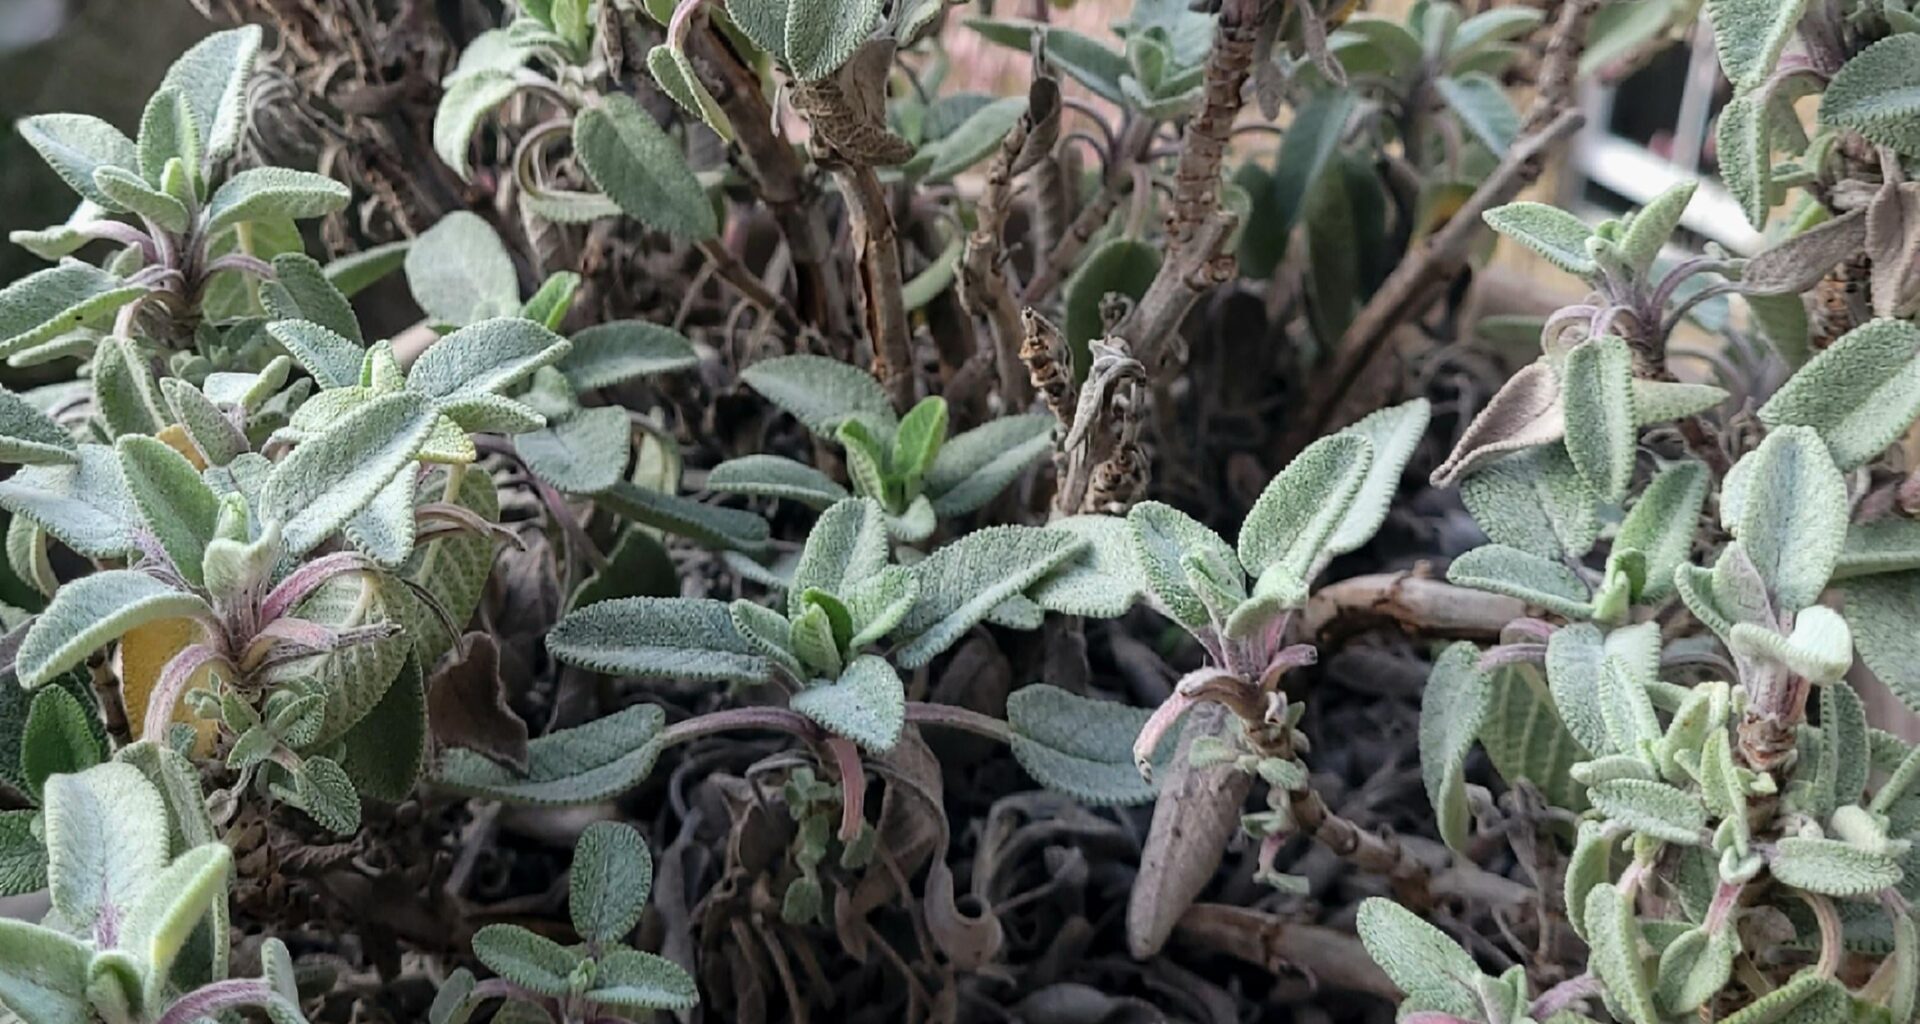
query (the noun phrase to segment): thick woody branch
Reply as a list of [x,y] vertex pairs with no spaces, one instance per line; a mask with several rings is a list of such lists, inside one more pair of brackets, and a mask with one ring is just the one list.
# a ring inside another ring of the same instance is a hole
[[1012,207],[1013,178],[1022,171],[1023,155],[1034,149],[1051,150],[1050,134],[1057,135],[1061,97],[1055,80],[1041,76],[1030,87],[1028,109],[1004,139],[987,171],[985,185],[976,208],[976,226],[968,238],[959,273],[959,295],[966,310],[988,322],[1003,408],[1009,411],[1024,410],[1034,398],[1021,357],[1022,315],[1004,271],[1003,232]]
[[830,265],[832,242],[825,219],[818,215],[818,195],[795,148],[774,129],[775,121],[757,75],[700,14],[701,22],[687,36],[688,54],[701,80],[731,121],[737,138],[733,156],[761,200],[766,203],[788,243],[798,281],[799,302],[807,320],[828,335],[846,335],[846,297],[842,283]]
[[1233,124],[1244,104],[1243,92],[1252,67],[1262,17],[1272,14],[1265,0],[1226,0],[1219,14],[1205,70],[1201,111],[1186,125],[1174,182],[1172,206],[1167,225],[1167,252],[1158,273],[1141,300],[1113,333],[1128,340],[1138,358],[1154,373],[1164,364],[1181,324],[1197,300],[1209,289],[1231,279],[1235,268],[1234,255],[1226,249],[1237,220],[1219,204],[1223,156],[1231,140]]
[[859,288],[864,325],[873,347],[872,372],[880,379],[897,409],[904,411],[916,398],[910,333],[903,298],[903,279],[894,220],[884,189],[872,166],[865,164],[837,164],[831,168],[846,201],[857,260]]

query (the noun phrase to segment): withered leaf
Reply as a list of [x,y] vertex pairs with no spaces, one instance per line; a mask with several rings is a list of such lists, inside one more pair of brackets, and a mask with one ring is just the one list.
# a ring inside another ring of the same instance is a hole
[[1434,472],[1431,479],[1435,486],[1450,486],[1467,473],[1499,455],[1557,440],[1565,434],[1565,416],[1560,401],[1560,386],[1550,365],[1540,360],[1516,372],[1469,425],[1451,454]]
[[450,659],[431,679],[428,695],[428,715],[432,734],[441,745],[470,749],[500,765],[524,772],[528,768],[529,737],[527,724],[509,707],[501,678],[498,646],[491,635],[474,631],[463,636]]

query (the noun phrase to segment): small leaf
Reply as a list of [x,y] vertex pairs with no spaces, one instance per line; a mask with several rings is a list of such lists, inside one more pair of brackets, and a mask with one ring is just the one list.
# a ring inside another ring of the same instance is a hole
[[0,507],[40,528],[86,558],[123,559],[136,550],[133,531],[138,512],[127,490],[113,447],[84,443],[76,448],[77,465],[28,465],[0,484]]
[[793,415],[817,435],[832,438],[841,423],[856,418],[890,438],[898,423],[894,409],[879,381],[863,369],[825,357],[810,355],[782,356],[754,363],[741,372],[740,379],[783,410]]
[[1563,271],[1583,277],[1596,273],[1597,268],[1587,249],[1587,241],[1592,235],[1591,230],[1576,217],[1556,207],[1534,202],[1518,202],[1488,210],[1483,216],[1486,222],[1497,231],[1529,248]]
[[1519,117],[1500,85],[1492,76],[1481,72],[1473,72],[1456,76],[1442,76],[1433,80],[1433,85],[1473,137],[1494,154],[1504,153],[1518,133],[1520,125]]
[[276,219],[298,220],[325,216],[343,210],[351,198],[350,190],[339,182],[322,175],[276,167],[260,167],[241,171],[226,180],[214,193],[207,205],[204,234],[211,235],[239,223]]
[[96,1019],[86,996],[89,964],[94,951],[84,942],[53,929],[12,918],[0,919],[0,1002],[23,1024],[89,1024]]
[[413,243],[412,238],[374,246],[336,258],[325,266],[324,273],[328,280],[344,295],[350,298],[402,266]]
[[595,495],[612,488],[625,475],[631,455],[633,427],[626,409],[616,405],[582,409],[549,427],[516,435],[512,442],[529,469],[547,483],[566,494]]
[[123,763],[106,763],[77,774],[54,775],[46,781],[43,804],[45,837],[49,858],[48,873],[52,903],[68,928],[93,937],[103,926],[111,934],[130,912],[168,860],[168,821],[160,795],[138,769]]
[[305,320],[318,324],[351,342],[358,348],[365,341],[355,313],[347,297],[327,276],[320,264],[303,253],[283,253],[273,257],[274,277],[261,285],[261,298],[271,315],[277,319]]
[[627,949],[617,949],[603,956],[598,963],[593,987],[585,993],[585,998],[593,1003],[631,1013],[650,1010],[685,1011],[697,1005],[698,995],[693,979],[678,965],[658,955]]
[[1242,523],[1238,543],[1238,560],[1248,575],[1263,578],[1272,569],[1301,584],[1309,583],[1326,555],[1322,548],[1340,526],[1349,508],[1369,474],[1374,455],[1372,443],[1363,435],[1342,433],[1323,438],[1309,446],[1270,481]]
[[730,142],[735,138],[733,127],[727,114],[701,81],[687,56],[679,47],[669,44],[660,44],[649,50],[646,60],[649,71],[660,88],[686,111],[699,118],[723,140]]
[[515,925],[505,924],[489,924],[479,929],[472,938],[473,955],[498,975],[515,985],[541,995],[559,997],[571,994],[571,976],[584,960],[584,953],[568,949],[551,940]]
[[1410,911],[1383,897],[1369,897],[1360,904],[1356,926],[1368,953],[1406,997],[1402,1013],[1429,1011],[1472,1020],[1484,1013],[1478,994],[1478,982],[1484,977],[1470,955],[1443,932]]
[[193,122],[201,134],[201,150],[208,165],[221,161],[235,151],[247,119],[247,93],[263,33],[259,27],[251,25],[210,34],[175,61],[162,80],[161,90],[172,89],[179,93],[192,113]]
[[77,773],[106,760],[107,750],[89,718],[90,712],[68,689],[52,685],[34,694],[20,739],[19,768],[29,794],[38,799],[48,778],[54,775]]
[[178,159],[190,178],[198,174],[202,165],[200,156],[201,136],[193,111],[180,90],[162,87],[150,97],[143,112],[137,137],[138,169],[142,178],[155,185],[162,184],[169,161]]
[[1427,399],[1416,399],[1405,403],[1376,411],[1340,432],[1361,436],[1371,443],[1373,451],[1366,476],[1337,527],[1324,544],[1325,552],[1332,555],[1344,554],[1358,549],[1371,539],[1385,520],[1390,506],[1399,489],[1402,474],[1429,422],[1431,407]]
[[[1007,721],[1012,733],[1010,743],[1013,754],[1030,776],[1045,786],[1090,806],[1121,806],[1143,804],[1154,800],[1155,790],[1134,762],[1133,743],[1152,714],[1151,710],[1077,695],[1049,685],[1035,683],[1016,690],[1007,700]],[[1162,769],[1171,758],[1176,739],[1171,732],[1155,758]]]
[[841,68],[872,34],[884,4],[882,0],[786,0],[783,60],[801,82],[810,82],[825,78]]
[[630,380],[689,369],[698,365],[699,359],[692,346],[682,334],[668,327],[637,320],[621,320],[595,324],[571,336],[572,347],[556,365],[576,389],[582,391],[606,387]]
[[1907,155],[1920,154],[1920,126],[1916,126],[1915,115],[1920,112],[1920,102],[1915,99],[1916,88],[1920,86],[1920,36],[1904,33],[1885,37],[1853,56],[1835,73],[1824,92],[1818,118],[1823,126],[1854,129],[1874,143],[1887,146]]
[[94,180],[94,172],[103,167],[116,167],[131,171],[138,170],[139,158],[135,143],[107,122],[89,115],[60,113],[39,115],[22,119],[17,126],[20,134],[61,178],[85,199],[110,211],[118,212],[125,209],[99,189]]
[[1851,470],[1879,455],[1920,416],[1920,327],[1902,320],[1876,319],[1847,333],[1793,374],[1759,410],[1758,416],[1770,429],[1792,424],[1812,427],[1825,440],[1840,470]]
[[1778,841],[1769,869],[1781,883],[1810,892],[1839,897],[1858,897],[1899,884],[1903,876],[1900,861],[1885,853],[1866,850],[1839,840],[1791,836]]
[[793,500],[817,509],[823,509],[850,496],[845,488],[814,468],[781,456],[762,454],[754,454],[726,461],[714,467],[708,474],[707,487],[715,492]]
[[408,285],[416,302],[435,322],[462,326],[492,317],[511,315],[520,308],[519,279],[512,260],[494,230],[478,215],[464,211],[450,213],[413,241],[403,257]]
[[189,584],[202,585],[202,560],[207,542],[213,537],[220,503],[190,461],[162,441],[132,434],[120,439],[117,448],[128,488],[146,524],[173,563],[174,568]]
[[[646,778],[659,754],[659,735],[664,723],[664,713],[658,705],[635,705],[575,728],[557,731],[530,742],[528,769],[523,773],[495,764],[479,754],[459,749],[445,751],[432,777],[437,785],[468,796],[532,805],[561,806],[590,804],[621,794]],[[602,602],[595,609],[617,602]]]
[[834,734],[851,740],[870,754],[884,754],[894,747],[904,723],[905,703],[904,688],[893,666],[875,655],[862,655],[851,662],[836,681],[809,685],[793,696],[790,707]]
[[773,666],[736,631],[726,602],[705,599],[636,597],[601,602],[571,611],[547,635],[547,648],[558,660],[597,672],[653,678],[754,683],[767,679]]
[[920,583],[916,600],[896,631],[907,642],[895,652],[896,663],[912,670],[929,662],[1007,599],[1022,592],[1077,552],[1083,541],[1067,533],[1036,528],[1004,526],[979,529],[943,547],[912,568]]
[[559,361],[569,350],[569,342],[533,321],[514,317],[498,317],[470,324],[436,341],[414,363],[407,373],[407,386],[446,405],[472,395],[501,394],[539,369]]
[[609,943],[620,942],[639,920],[650,892],[653,872],[652,858],[639,832],[627,824],[602,821],[588,826],[577,841],[569,880],[569,912],[576,932],[588,942]]
[[149,885],[126,922],[118,946],[140,956],[147,971],[145,998],[150,1006],[162,1002],[171,970],[195,931],[204,922],[224,928],[229,879],[234,866],[232,852],[224,843],[216,841],[197,846],[176,857]]
[[36,689],[84,660],[89,654],[139,625],[163,619],[196,617],[210,614],[207,604],[195,595],[175,589],[146,574],[131,570],[108,570],[79,578],[62,586],[44,612],[36,618],[20,646],[15,666],[22,685]]
[[1083,550],[1030,588],[1028,596],[1047,611],[1093,618],[1114,618],[1124,614],[1148,588],[1147,576],[1139,561],[1128,520],[1115,516],[1079,515],[1053,521],[1047,528],[1078,535],[1087,542]]
[[286,458],[275,464],[259,495],[259,514],[264,521],[282,523],[282,538],[290,555],[302,555],[329,537],[374,498],[401,469],[411,464],[430,433],[437,416],[427,398],[409,391],[376,398],[345,416],[320,435],[298,445]]
[[925,485],[935,513],[947,519],[978,510],[1002,492],[1025,470],[1053,448],[1054,418],[1043,413],[1000,417],[944,441],[927,471]]
[[1920,568],[1920,521],[1898,518],[1851,524],[1834,573],[1834,580],[1877,574],[1905,572]]
[[1456,851],[1466,848],[1470,809],[1465,789],[1464,772],[1468,755],[1488,713],[1492,693],[1490,676],[1478,668],[1479,650],[1473,643],[1461,642],[1450,645],[1435,662],[1421,697],[1419,744],[1422,779],[1443,840]]
[[0,461],[25,465],[40,464],[67,464],[76,462],[77,446],[70,434],[34,405],[10,390],[0,387]]
[[1845,483],[1815,430],[1801,425],[1776,428],[1758,448],[1741,460],[1734,472],[1745,474],[1745,500],[1740,502],[1733,531],[1774,596],[1780,612],[1790,612],[1813,605],[1831,577],[1846,535],[1847,505]]
[[[1573,465],[1564,445],[1540,446],[1497,458],[1460,481],[1461,498],[1475,521],[1492,541],[1550,559],[1581,558],[1591,549],[1599,534],[1598,497]],[[1691,541],[1691,526],[1685,536]]]
[[1585,917],[1588,895],[1597,886],[1607,882],[1611,875],[1610,860],[1615,841],[1609,838],[1598,821],[1588,819],[1579,823],[1576,845],[1564,872],[1564,899],[1569,921],[1576,932],[1584,938],[1587,934]]
[[1575,347],[1566,357],[1562,394],[1566,419],[1566,447],[1582,477],[1602,499],[1616,503],[1624,497],[1632,476],[1636,438],[1632,385],[1632,357],[1623,339],[1605,336]]
[[1674,231],[1680,224],[1682,217],[1696,190],[1696,182],[1687,181],[1679,183],[1663,191],[1631,216],[1616,243],[1620,256],[1631,269],[1643,274],[1649,272]]
[[1709,0],[1708,7],[1719,57],[1726,77],[1739,88],[1752,88],[1773,72],[1786,45],[1794,36],[1807,5],[1806,0]]
[[483,120],[497,107],[513,96],[520,86],[510,70],[487,69],[459,75],[447,83],[435,113],[432,127],[433,145],[436,153],[464,182],[471,179],[469,157],[471,140]]
[[888,562],[889,548],[883,514],[878,504],[870,499],[850,499],[835,505],[822,514],[809,534],[791,578],[789,590],[789,615],[799,615],[803,594],[812,587],[836,595],[880,572]]
[[1689,558],[1705,497],[1709,477],[1705,466],[1697,462],[1685,461],[1671,464],[1660,472],[1646,488],[1623,521],[1615,540],[1615,548],[1641,551],[1647,558],[1646,583],[1638,597],[1645,600],[1659,600],[1671,593],[1674,570]]
[[145,287],[128,283],[98,268],[71,259],[58,265],[23,277],[0,289],[0,355],[9,355],[32,347],[77,328],[101,322],[120,307],[147,292]]
[[[17,896],[46,888],[46,852],[32,825],[39,812],[34,810],[0,811],[0,896]],[[0,981],[0,1001],[6,998],[5,981]]]
[[1846,615],[1859,657],[1909,709],[1920,711],[1920,640],[1912,626],[1920,617],[1920,573],[1912,571],[1866,577],[1846,582]]
[[649,227],[686,239],[711,238],[718,230],[713,208],[685,160],[681,148],[662,132],[647,113],[625,94],[612,94],[596,106],[582,111],[574,121],[575,152],[590,178],[628,214]]
[[1447,579],[1455,584],[1512,596],[1551,612],[1577,619],[1591,617],[1590,590],[1581,578],[1563,564],[1519,549],[1492,543],[1464,553],[1449,565]]
[[713,548],[757,552],[766,546],[769,530],[766,520],[749,512],[712,506],[677,495],[665,493],[624,481],[595,497],[599,504],[632,521],[681,535]]
[[[346,731],[340,742],[344,745],[341,764],[360,796],[396,804],[410,798],[424,771],[428,753],[428,725],[425,686],[418,658],[411,650],[379,700]],[[287,741],[296,746],[295,737]]]
[[1151,593],[1168,615],[1192,632],[1211,628],[1214,617],[1202,595],[1193,588],[1183,563],[1190,558],[1209,568],[1214,578],[1241,586],[1240,594],[1231,595],[1236,602],[1245,598],[1239,556],[1218,535],[1183,512],[1158,502],[1150,501],[1135,505],[1126,518],[1133,533],[1136,557]]
[[1659,782],[1638,779],[1622,778],[1600,782],[1590,788],[1590,796],[1596,809],[1608,818],[1650,838],[1685,845],[1696,845],[1701,842],[1706,820],[1705,808],[1698,799],[1687,792]]
[[1620,1007],[1632,1024],[1657,1024],[1661,1019],[1655,1005],[1652,986],[1642,954],[1643,936],[1631,902],[1612,884],[1599,884],[1589,890],[1584,914],[1590,951],[1590,969],[1604,982],[1612,1002]]
[[920,180],[929,184],[944,182],[969,169],[995,151],[1005,137],[1027,112],[1029,104],[1027,96],[1022,95],[1003,98],[982,105],[957,126],[922,148],[909,166],[909,172],[921,167]]

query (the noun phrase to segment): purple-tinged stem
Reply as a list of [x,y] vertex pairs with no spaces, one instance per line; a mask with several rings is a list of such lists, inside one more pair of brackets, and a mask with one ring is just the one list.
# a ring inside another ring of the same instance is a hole
[[[267,982],[259,979],[228,979],[207,984],[175,1000],[153,1024],[188,1024],[199,1019],[216,1017],[223,1011],[251,1006],[264,1006],[286,1002]],[[298,1008],[289,1006],[292,1016],[298,1016]]]
[[356,552],[336,552],[303,564],[270,591],[261,604],[260,619],[269,622],[280,617],[319,587],[338,575],[351,572],[372,572],[378,569],[377,563]]
[[214,648],[206,644],[193,644],[174,655],[165,665],[144,709],[143,737],[158,740],[164,738],[173,718],[174,709],[194,676],[204,667],[217,661],[233,672],[233,665]]

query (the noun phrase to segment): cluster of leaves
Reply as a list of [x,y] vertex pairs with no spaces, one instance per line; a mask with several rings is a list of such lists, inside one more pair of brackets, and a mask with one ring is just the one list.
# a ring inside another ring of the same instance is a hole
[[[1631,217],[1590,227],[1554,208],[1523,202],[1488,212],[1488,223],[1589,284],[1594,295],[1547,320],[1540,359],[1517,373],[1469,426],[1434,480],[1453,483],[1490,542],[1452,560],[1451,582],[1512,597],[1551,618],[1516,617],[1492,649],[1460,641],[1439,652],[1422,701],[1421,776],[1447,844],[1465,851],[1477,811],[1468,769],[1477,744],[1503,780],[1528,783],[1579,821],[1565,873],[1565,925],[1589,947],[1588,971],[1565,989],[1533,996],[1522,972],[1490,978],[1444,933],[1382,899],[1362,909],[1361,936],[1416,1009],[1474,1021],[1536,1020],[1597,996],[1613,1019],[1646,1024],[1708,1014],[1733,1021],[1913,1019],[1920,964],[1913,900],[1920,895],[1920,749],[1872,726],[1853,681],[1857,653],[1909,708],[1920,708],[1905,654],[1911,647],[1912,521],[1864,510],[1870,468],[1920,416],[1920,397],[1909,383],[1920,356],[1920,327],[1899,318],[1868,319],[1807,358],[1804,332],[1779,352],[1796,369],[1754,412],[1754,443],[1713,442],[1705,414],[1728,398],[1717,386],[1673,382],[1662,361],[1670,334],[1689,311],[1715,294],[1744,294],[1759,324],[1777,324],[1825,274],[1865,244],[1841,219],[1811,227],[1747,261],[1713,255],[1656,275],[1655,264],[1694,190],[1667,192]],[[1729,30],[1754,41],[1739,2],[1715,5],[1724,63],[1737,84],[1766,73],[1778,55],[1729,53]],[[1878,965],[1871,983],[1849,987],[1853,959]],[[1687,292],[1684,282],[1704,272],[1725,280]],[[1762,918],[1780,925],[1762,948]]]

